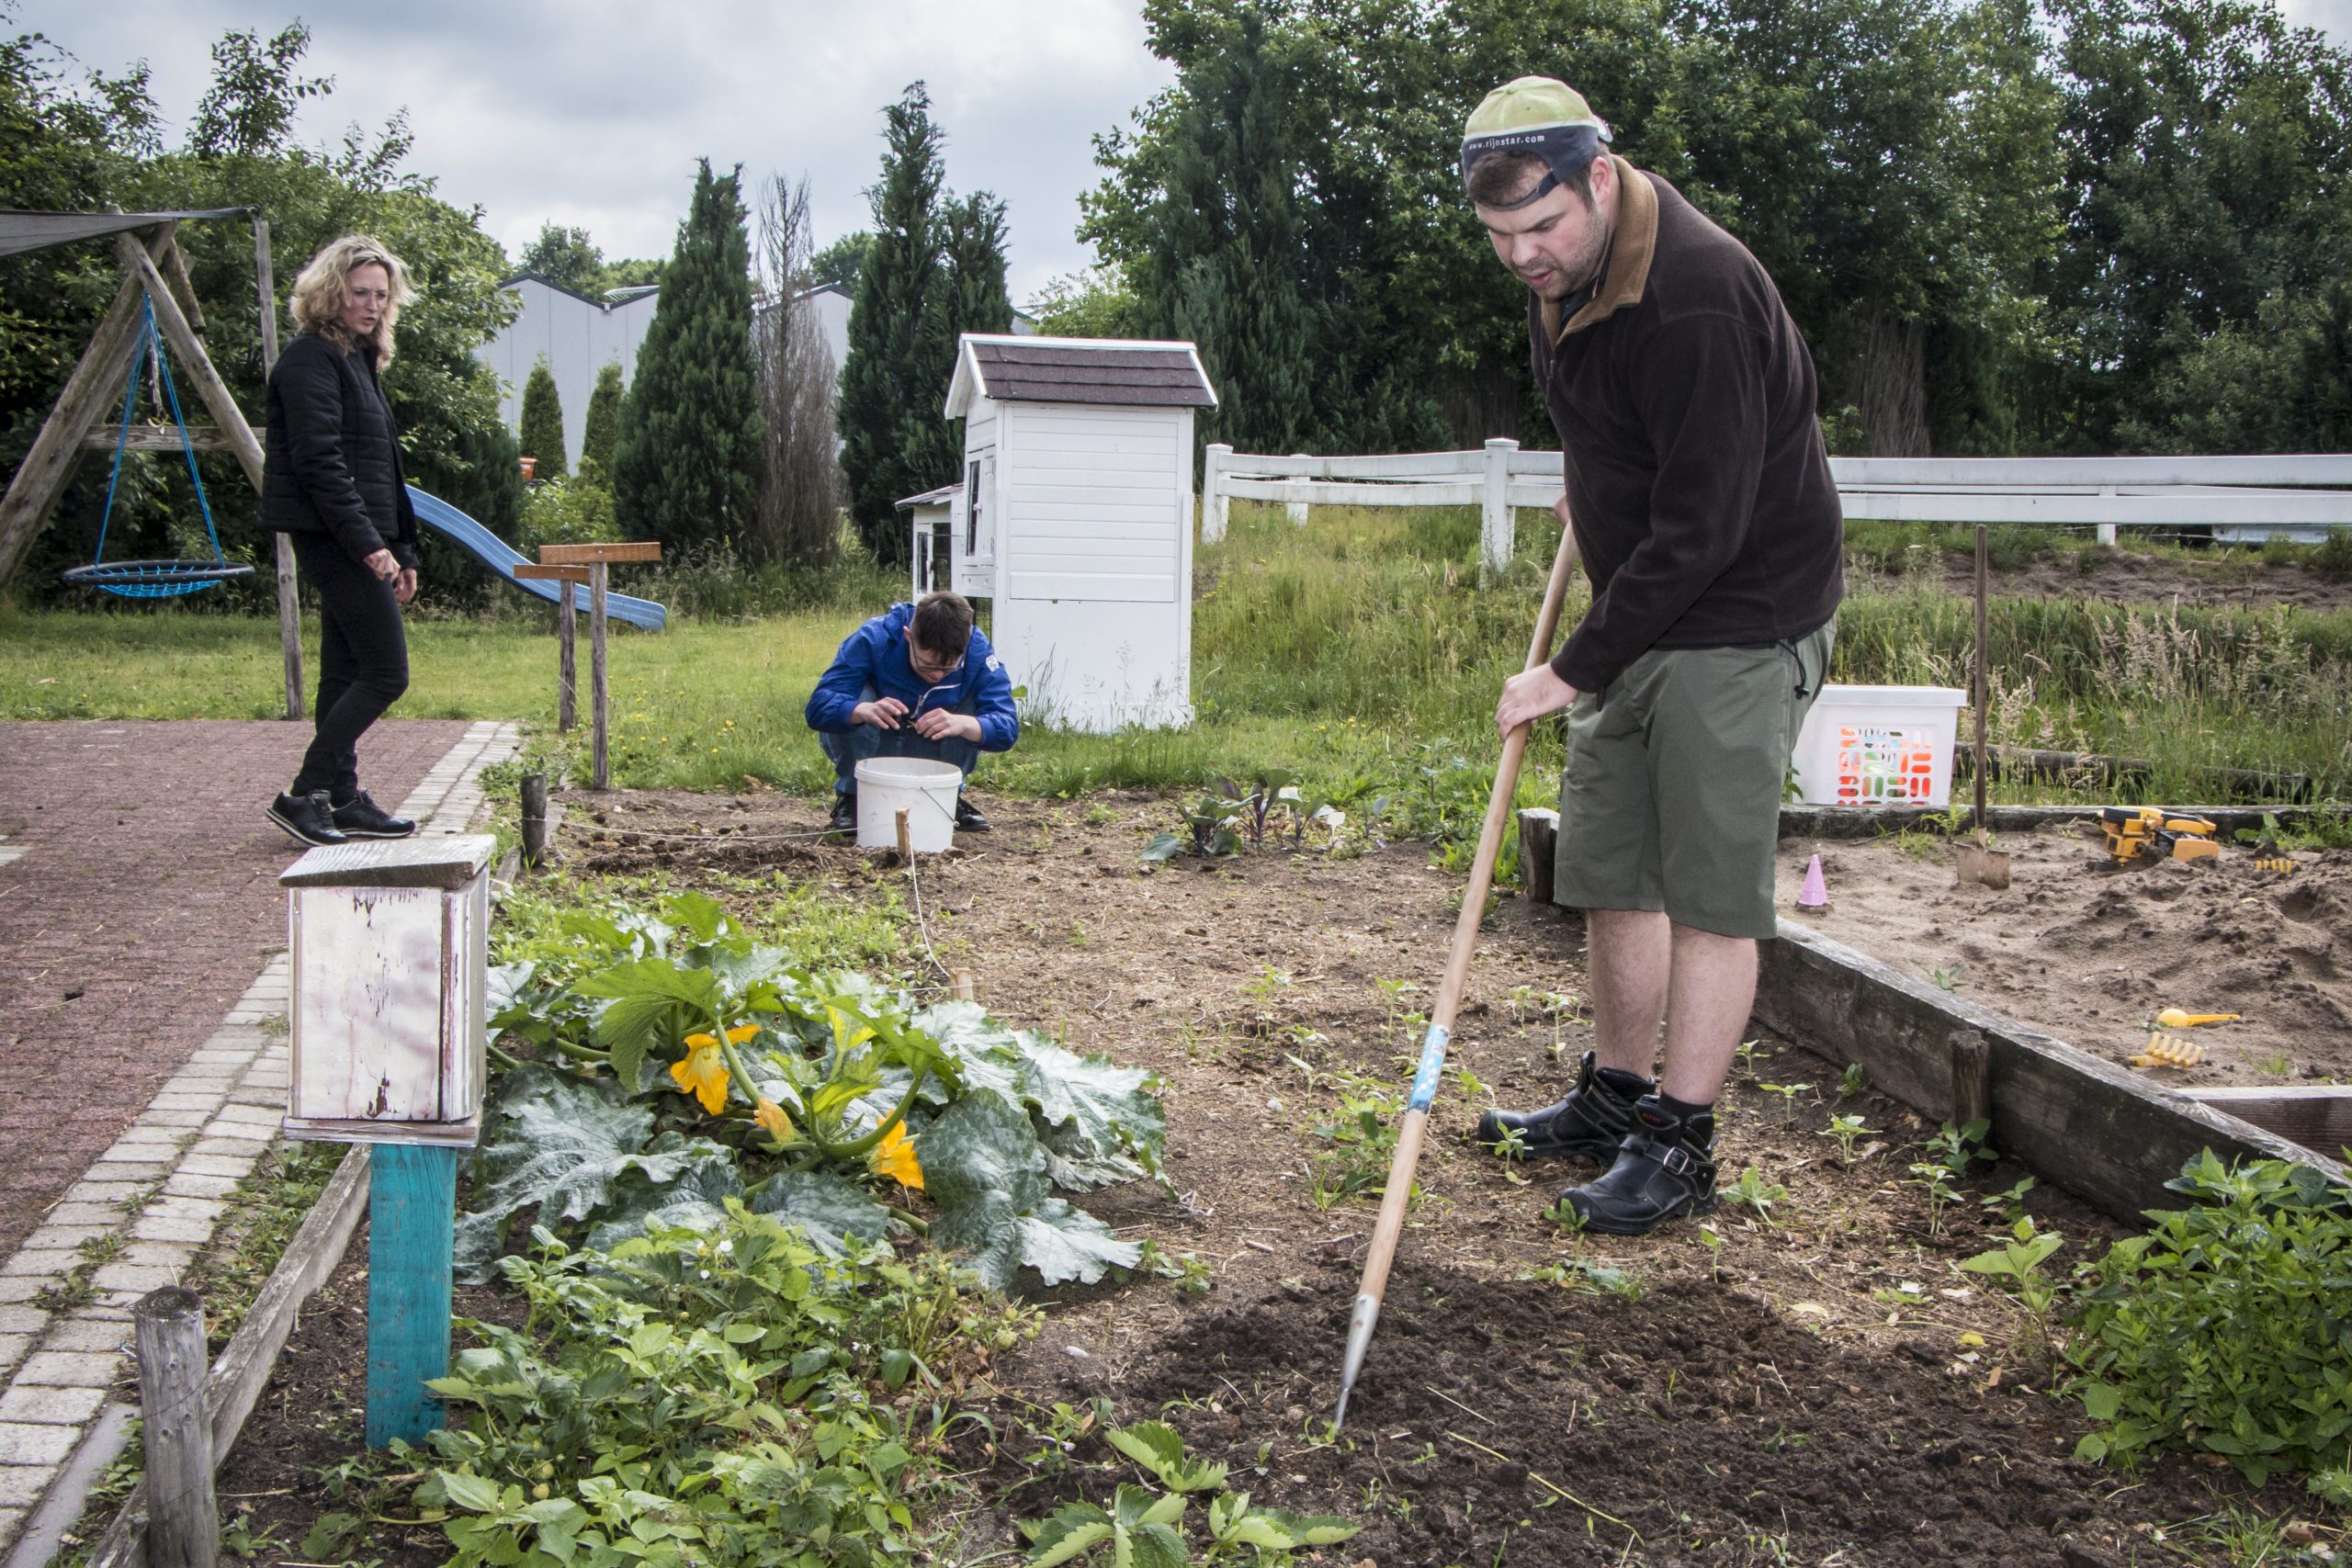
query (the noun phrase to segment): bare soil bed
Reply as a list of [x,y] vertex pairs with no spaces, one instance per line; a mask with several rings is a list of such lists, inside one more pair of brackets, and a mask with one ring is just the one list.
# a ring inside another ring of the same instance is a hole
[[[1109,1189],[1087,1206],[1193,1266],[1206,1292],[1155,1276],[1052,1292],[1043,1336],[1001,1359],[980,1393],[996,1438],[969,1427],[956,1440],[973,1500],[941,1562],[1019,1548],[1012,1523],[1133,1477],[1090,1428],[1065,1449],[1039,1438],[1053,1405],[1109,1400],[1114,1420],[1163,1416],[1262,1504],[1352,1517],[1365,1530],[1322,1560],[1345,1564],[2069,1564],[2228,1562],[2206,1545],[2223,1509],[2308,1513],[2293,1482],[2252,1492],[2227,1472],[2165,1459],[2131,1476],[2070,1458],[2086,1425],[2073,1402],[2052,1396],[2051,1357],[2007,1301],[1955,1269],[2022,1210],[2068,1238],[2058,1269],[2120,1233],[2056,1190],[2004,1197],[2026,1174],[2006,1163],[1982,1171],[1938,1226],[1905,1168],[1934,1129],[1868,1088],[1841,1099],[1838,1070],[1794,1042],[1761,1039],[1722,1107],[1727,1179],[1749,1165],[1785,1191],[1764,1214],[1726,1204],[1711,1221],[1719,1254],[1691,1223],[1641,1241],[1566,1238],[1541,1214],[1571,1171],[1506,1167],[1462,1137],[1480,1107],[1554,1099],[1585,1043],[1579,920],[1507,897],[1490,913],[1460,1024],[1449,1075],[1380,1331],[1340,1440],[1320,1440],[1375,1197],[1329,1195],[1359,1160],[1327,1134],[1346,1094],[1397,1089],[1408,1073],[1461,886],[1412,844],[1143,868],[1136,852],[1176,816],[1169,800],[1115,795],[1075,803],[986,802],[998,829],[919,868],[929,939],[945,963],[972,968],[993,1011],[1159,1073],[1169,1114],[1170,1187]],[[913,891],[880,857],[812,840],[819,808],[805,798],[629,795],[572,799],[564,838],[574,870],[785,872],[859,898]],[[281,1377],[304,1380],[266,1395],[233,1474],[288,1544],[318,1512],[319,1444],[271,1436],[288,1422],[314,1428],[338,1399],[346,1434],[363,1335],[313,1312]],[[1860,1114],[1870,1130],[1848,1164],[1826,1129],[1832,1113]],[[415,1562],[424,1542],[387,1529],[360,1554]],[[342,1348],[339,1383],[311,1358]]]
[[2259,870],[2250,847],[2227,845],[2219,858],[2188,863],[2145,857],[2117,866],[2095,829],[2052,824],[2032,832],[1997,834],[1994,847],[2010,854],[2013,885],[2002,892],[1957,882],[1946,841],[1926,832],[1867,840],[1783,840],[1778,862],[1781,902],[1792,916],[1810,855],[1820,852],[1832,904],[1825,914],[1802,917],[1830,937],[2090,1052],[2121,1063],[2144,1050],[2154,1014],[2172,1006],[2192,1013],[2244,1013],[2243,1021],[2178,1032],[2204,1050],[2199,1066],[2142,1069],[2165,1084],[2242,1086],[2315,1080],[2352,1083],[2352,852],[2297,851],[2288,873]]

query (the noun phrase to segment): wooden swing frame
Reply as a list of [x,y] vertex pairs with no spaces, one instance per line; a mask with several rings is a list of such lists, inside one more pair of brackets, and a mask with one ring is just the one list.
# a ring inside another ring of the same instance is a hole
[[[123,275],[117,292],[0,501],[0,584],[6,584],[21,564],[86,449],[113,450],[120,434],[114,413],[116,393],[140,336],[142,298],[152,302],[157,326],[215,423],[189,426],[185,446],[195,452],[232,452],[258,493],[264,478],[262,436],[244,417],[204,348],[204,321],[175,233],[181,216],[251,216],[254,230],[261,344],[265,378],[277,357],[277,321],[267,220],[254,209],[234,209],[217,214],[158,215],[155,222],[126,229],[114,236]],[[305,714],[294,558],[288,536],[276,535],[277,595],[285,671],[286,717],[298,720]],[[169,423],[131,426],[127,450],[175,453],[184,447],[179,431]]]

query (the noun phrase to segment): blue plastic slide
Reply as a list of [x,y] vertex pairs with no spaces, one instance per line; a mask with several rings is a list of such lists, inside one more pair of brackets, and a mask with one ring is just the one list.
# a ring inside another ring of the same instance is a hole
[[[406,489],[419,521],[442,533],[512,586],[555,604],[559,582],[514,579],[513,568],[531,563],[498,536],[454,506],[411,485]],[[666,623],[666,608],[660,603],[607,592],[607,616],[650,630],[662,630]],[[589,609],[589,591],[585,585],[571,585],[576,610],[584,615]]]

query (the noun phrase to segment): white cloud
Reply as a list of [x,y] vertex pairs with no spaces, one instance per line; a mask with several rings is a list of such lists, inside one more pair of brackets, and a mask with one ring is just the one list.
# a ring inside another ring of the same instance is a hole
[[325,0],[267,15],[225,0],[39,0],[19,16],[92,68],[111,73],[146,58],[164,112],[183,126],[210,78],[209,44],[230,28],[273,32],[298,12],[314,31],[307,69],[337,79],[333,97],[307,105],[299,127],[306,141],[337,141],[351,121],[371,130],[405,107],[417,140],[410,167],[437,176],[444,198],[484,209],[484,227],[514,253],[548,221],[585,226],[607,255],[667,255],[688,198],[696,156],[743,166],[747,180],[808,175],[820,241],[866,224],[865,189],[878,175],[883,109],[911,80],[925,79],[947,141],[948,181],[956,190],[989,189],[1010,204],[1012,290],[1018,300],[1091,258],[1073,235],[1080,194],[1096,183],[1091,137],[1120,124],[1173,74],[1148,51],[1133,0],[871,0],[864,5],[716,3],[654,9],[602,0],[524,0],[505,5],[472,0]]

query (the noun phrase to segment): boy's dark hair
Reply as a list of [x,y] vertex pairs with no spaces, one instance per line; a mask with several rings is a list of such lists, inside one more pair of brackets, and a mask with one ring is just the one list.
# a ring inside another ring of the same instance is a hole
[[975,622],[975,613],[969,602],[956,592],[941,591],[925,594],[916,604],[910,625],[912,643],[924,652],[951,660],[964,656]]
[[[1543,178],[1549,168],[1543,158],[1527,152],[1492,152],[1480,156],[1471,164],[1465,187],[1473,203],[1506,209]],[[1560,182],[1580,197],[1589,208],[1592,202],[1590,166],[1588,163]]]

